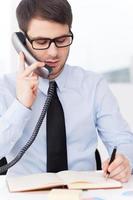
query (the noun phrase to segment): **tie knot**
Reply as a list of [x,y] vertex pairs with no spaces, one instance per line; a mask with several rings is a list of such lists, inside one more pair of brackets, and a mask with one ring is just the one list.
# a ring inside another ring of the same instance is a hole
[[57,85],[56,81],[53,81],[53,84],[54,92],[55,94],[57,89]]
[[50,85],[54,88],[58,87],[57,86],[57,85],[56,81],[50,81],[49,85]]
[[54,80],[54,96],[57,96],[57,84]]
[[57,83],[54,81],[50,81],[49,86],[48,93],[52,93],[51,92],[54,94],[57,94],[57,90],[56,92],[57,87]]

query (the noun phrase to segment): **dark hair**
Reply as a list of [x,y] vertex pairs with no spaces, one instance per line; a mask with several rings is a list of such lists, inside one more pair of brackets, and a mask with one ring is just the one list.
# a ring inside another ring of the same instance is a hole
[[18,22],[19,27],[22,31],[27,32],[28,26],[32,18],[39,18],[51,21],[54,21],[63,24],[67,24],[71,29],[72,21],[72,12],[71,7],[67,0],[21,0],[16,10],[16,14]]

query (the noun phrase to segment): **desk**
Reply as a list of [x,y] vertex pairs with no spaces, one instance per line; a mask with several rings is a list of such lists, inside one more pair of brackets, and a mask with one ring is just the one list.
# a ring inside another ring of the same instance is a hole
[[[90,190],[83,193],[83,200],[119,200],[133,200],[133,176],[129,179],[131,180],[127,183],[124,183],[122,189],[117,189],[111,190],[113,189],[107,190]],[[44,191],[28,192],[14,193],[10,193],[8,190],[5,180],[6,176],[0,176],[0,199],[3,200],[47,200],[48,192]]]

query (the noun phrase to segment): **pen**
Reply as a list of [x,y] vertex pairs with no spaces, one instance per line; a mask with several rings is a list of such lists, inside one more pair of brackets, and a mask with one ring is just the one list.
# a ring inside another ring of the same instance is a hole
[[[109,165],[114,161],[116,155],[117,147],[115,146],[113,150],[110,158]],[[107,180],[110,174],[110,173],[107,169],[106,180]]]

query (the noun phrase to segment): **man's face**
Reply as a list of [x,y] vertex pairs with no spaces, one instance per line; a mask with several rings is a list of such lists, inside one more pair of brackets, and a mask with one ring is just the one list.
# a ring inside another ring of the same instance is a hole
[[[53,70],[49,78],[49,79],[53,79],[57,77],[61,72],[63,68],[69,54],[69,52],[70,46],[59,48],[55,46],[54,42],[52,42],[49,48],[44,50],[36,50],[32,48],[32,46],[29,41],[27,41],[27,45],[32,54],[40,61],[42,61],[46,64],[52,67]],[[62,24],[50,21],[38,19],[32,19],[29,25],[27,33],[28,36],[31,40],[39,38],[49,38],[51,39],[65,35],[66,35],[70,34],[68,25],[62,25]]]

